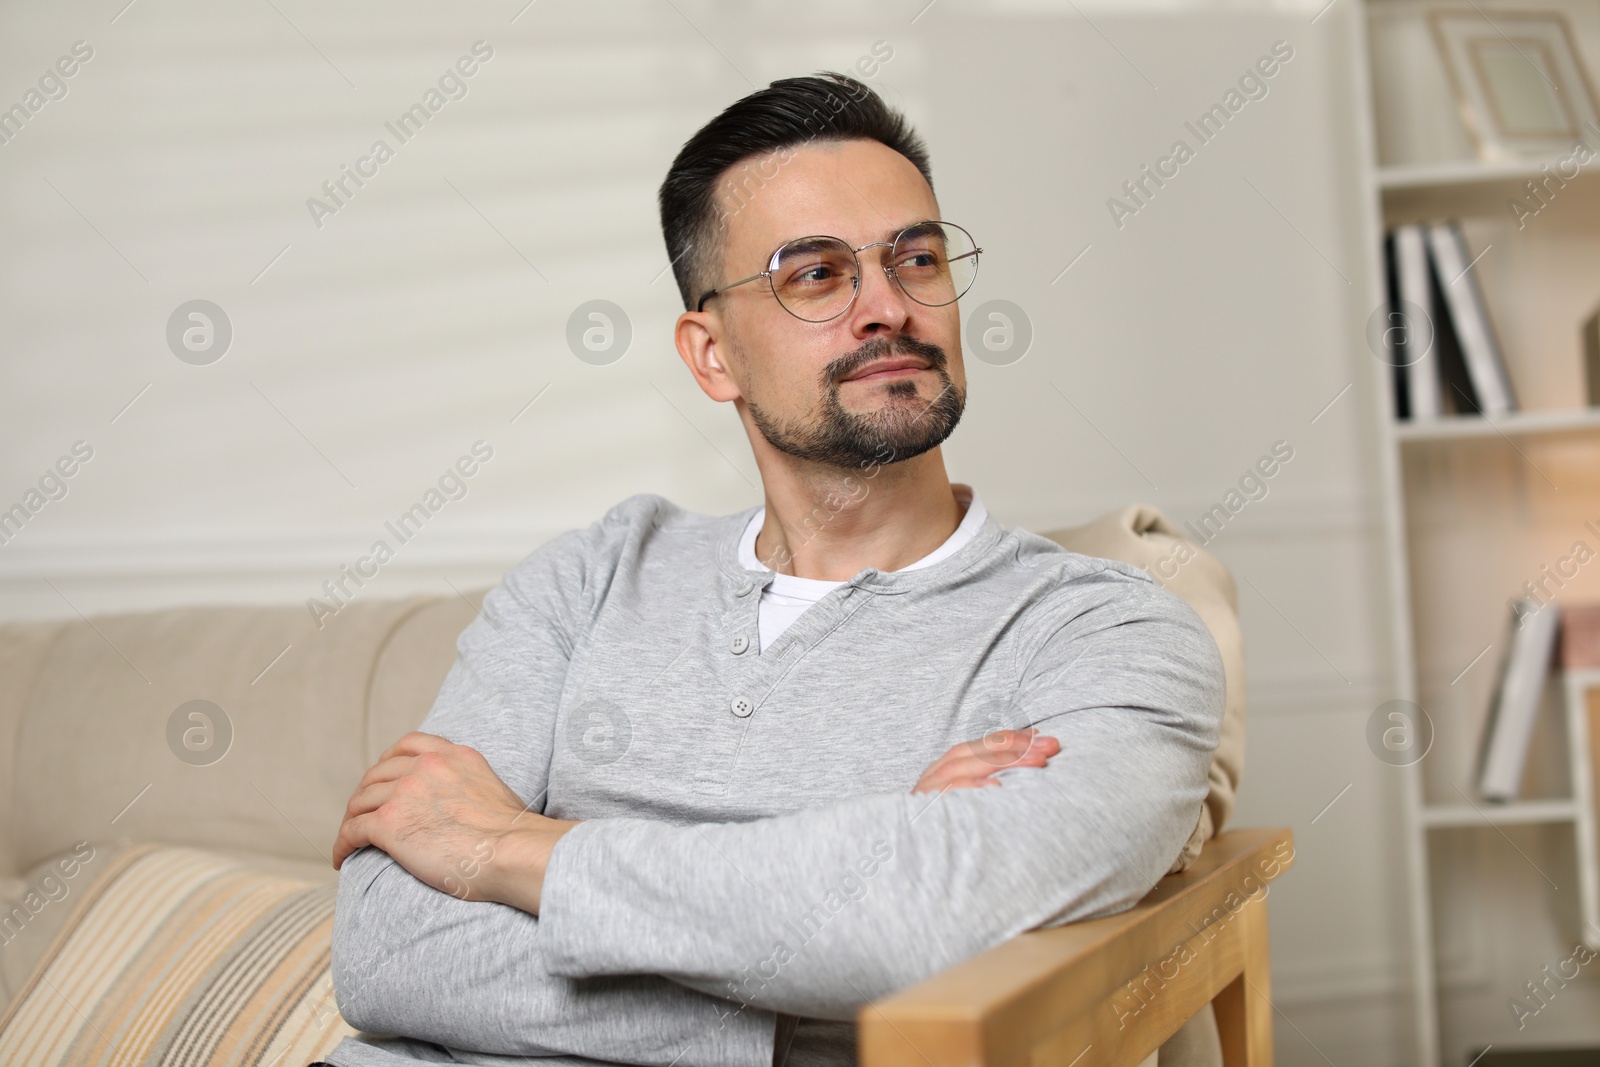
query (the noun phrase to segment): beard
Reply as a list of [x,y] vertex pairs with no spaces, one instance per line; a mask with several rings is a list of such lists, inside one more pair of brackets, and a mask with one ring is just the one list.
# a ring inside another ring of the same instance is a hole
[[[823,372],[823,396],[820,415],[813,423],[784,425],[764,412],[753,400],[746,398],[752,420],[771,446],[798,459],[850,470],[891,463],[915,457],[940,445],[954,430],[964,409],[965,396],[948,375],[946,355],[940,346],[903,336],[893,339],[873,338],[854,352],[830,363]],[[871,411],[858,413],[845,410],[839,398],[841,380],[860,367],[895,354],[913,356],[926,361],[941,385],[931,402],[921,399],[917,378],[895,379],[872,385],[873,395],[883,394]]]

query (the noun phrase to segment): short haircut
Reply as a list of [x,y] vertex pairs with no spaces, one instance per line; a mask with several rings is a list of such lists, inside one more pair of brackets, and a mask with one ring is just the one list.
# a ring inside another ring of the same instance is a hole
[[724,173],[746,159],[816,141],[875,140],[899,153],[916,166],[931,188],[933,184],[926,146],[902,114],[886,105],[872,89],[852,76],[822,70],[814,75],[779,80],[736,101],[696,132],[681,148],[659,190],[659,209],[666,247],[685,309],[692,310],[700,294],[718,286],[726,227],[726,217],[718,210],[718,184]]

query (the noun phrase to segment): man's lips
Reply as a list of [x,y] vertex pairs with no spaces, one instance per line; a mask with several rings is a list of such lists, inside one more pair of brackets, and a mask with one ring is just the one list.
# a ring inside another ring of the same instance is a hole
[[907,376],[928,369],[921,361],[905,359],[885,361],[870,365],[843,380],[848,381],[866,381],[885,380]]

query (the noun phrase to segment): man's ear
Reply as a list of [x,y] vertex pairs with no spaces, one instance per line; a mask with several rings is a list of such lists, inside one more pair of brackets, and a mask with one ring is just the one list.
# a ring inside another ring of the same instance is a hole
[[678,318],[674,333],[675,345],[681,358],[709,397],[719,402],[736,400],[740,394],[738,384],[733,380],[727,367],[716,354],[717,340],[709,329],[713,316],[709,313],[686,312]]

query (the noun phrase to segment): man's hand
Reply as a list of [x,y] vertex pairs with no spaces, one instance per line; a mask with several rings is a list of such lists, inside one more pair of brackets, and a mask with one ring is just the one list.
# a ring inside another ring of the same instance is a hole
[[545,869],[555,842],[577,822],[552,819],[529,811],[519,797],[498,777],[480,752],[435,735],[412,731],[391,746],[364,775],[349,802],[333,848],[332,863],[337,870],[350,853],[368,844],[378,847],[426,885],[465,900],[494,900],[537,914]]
[[917,793],[957,788],[975,788],[1002,785],[1001,781],[988,776],[1000,770],[1018,766],[1043,767],[1048,759],[1060,751],[1060,743],[1056,738],[1039,734],[1035,727],[1022,730],[1000,730],[974,741],[957,744],[940,757],[922,775],[911,791]]

